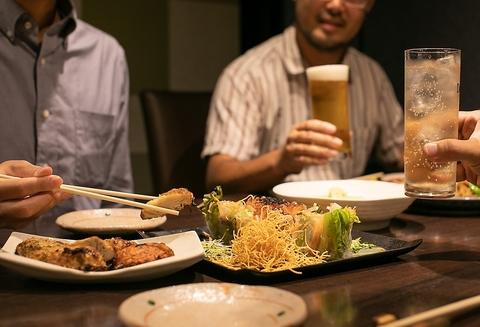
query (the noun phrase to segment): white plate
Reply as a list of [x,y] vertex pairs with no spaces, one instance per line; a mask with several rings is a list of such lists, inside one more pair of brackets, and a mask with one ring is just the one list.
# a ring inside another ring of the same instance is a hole
[[215,327],[234,326],[238,327],[243,326],[292,326],[299,325],[306,319],[307,313],[306,304],[300,296],[281,289],[264,286],[250,286],[226,283],[196,283],[169,287],[143,292],[129,298],[122,303],[119,309],[119,318],[128,326],[167,326],[171,327],[182,326],[204,326]]
[[[397,215],[407,209],[414,200],[414,199],[404,195],[404,188],[403,184],[398,184],[378,181],[358,180],[327,180],[323,181],[294,182],[279,184],[273,188],[274,194],[281,198],[292,201],[296,201],[310,206],[315,203],[324,208],[332,203],[337,203],[342,206],[346,206],[355,207],[358,215],[362,223],[356,227],[363,230],[372,230],[382,228],[388,226],[389,219]],[[347,194],[347,198],[332,198],[327,196],[332,188],[340,188]]]
[[[147,243],[162,242],[168,245],[174,252],[174,256],[134,266],[111,271],[99,272],[85,272],[48,263],[28,258],[15,254],[15,250],[18,244],[27,239],[33,237],[40,237],[40,236],[21,233],[13,232],[5,244],[0,252],[0,265],[17,271],[25,275],[39,279],[51,281],[70,282],[81,282],[85,283],[92,282],[119,282],[144,280],[156,278],[167,275],[188,267],[203,259],[204,252],[200,240],[195,232],[187,232],[183,233],[138,240],[134,241],[140,244]],[[73,240],[51,238],[53,239],[68,242],[73,242]]]
[[143,220],[140,216],[141,209],[123,208],[111,208],[105,209],[82,210],[70,212],[60,216],[56,220],[56,224],[63,228],[71,231],[89,234],[123,234],[135,232],[137,230],[151,230],[157,228],[166,222],[166,216]]

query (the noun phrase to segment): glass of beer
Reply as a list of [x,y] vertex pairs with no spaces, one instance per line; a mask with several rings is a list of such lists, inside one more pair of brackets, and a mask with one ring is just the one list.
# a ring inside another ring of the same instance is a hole
[[338,150],[348,155],[352,154],[351,153],[350,128],[348,106],[348,88],[349,66],[340,64],[338,65],[325,65],[309,67],[306,71],[311,99],[311,103],[313,112],[313,118],[329,122],[335,125],[337,129],[335,136],[343,140],[343,144]]
[[423,146],[427,143],[449,138],[458,139],[458,120],[460,76],[460,50],[448,48],[421,48],[405,50],[405,137],[404,154],[405,194],[409,196],[430,198],[454,196],[456,185],[456,162],[432,162],[425,157]]

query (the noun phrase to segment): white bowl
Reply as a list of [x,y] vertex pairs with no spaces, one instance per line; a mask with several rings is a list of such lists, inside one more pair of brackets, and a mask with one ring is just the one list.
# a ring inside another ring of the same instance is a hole
[[[379,181],[357,180],[336,180],[316,181],[294,182],[279,184],[273,188],[273,193],[279,197],[291,201],[296,201],[310,206],[315,203],[324,209],[333,202],[343,206],[355,207],[358,215],[362,223],[357,225],[357,228],[364,230],[370,230],[379,229],[388,226],[389,220],[407,209],[414,200],[404,195],[404,188],[403,184],[399,184]],[[329,197],[329,193],[333,188],[342,190],[346,193],[346,197]]]

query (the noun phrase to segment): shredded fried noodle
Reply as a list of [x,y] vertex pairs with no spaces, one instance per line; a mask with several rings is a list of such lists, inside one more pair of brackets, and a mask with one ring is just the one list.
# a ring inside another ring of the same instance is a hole
[[299,228],[298,224],[292,216],[283,214],[277,211],[273,210],[267,212],[267,217],[263,219],[253,219],[241,224],[234,236],[231,246],[227,246],[216,240],[203,242],[206,256],[211,261],[229,268],[238,270],[246,268],[263,272],[270,272],[286,270],[298,273],[295,269],[301,267],[325,262],[328,256],[326,252],[322,253],[307,246],[299,246],[297,242],[299,234],[305,232],[303,228]]

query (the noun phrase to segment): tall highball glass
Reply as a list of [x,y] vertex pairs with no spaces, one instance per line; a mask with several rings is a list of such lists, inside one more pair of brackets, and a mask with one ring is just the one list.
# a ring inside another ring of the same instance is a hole
[[460,50],[448,48],[420,48],[405,50],[405,139],[404,154],[405,194],[409,196],[430,198],[454,196],[456,184],[456,162],[437,163],[429,160],[425,157],[423,146],[427,143],[448,138],[456,139],[458,135],[458,124],[460,73]]

